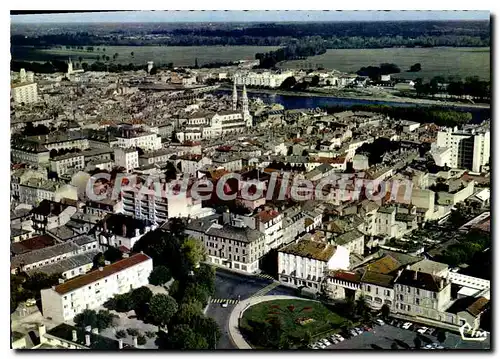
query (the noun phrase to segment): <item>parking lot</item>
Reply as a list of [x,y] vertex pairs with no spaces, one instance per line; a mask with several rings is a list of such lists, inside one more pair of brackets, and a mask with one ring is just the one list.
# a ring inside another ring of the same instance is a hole
[[490,349],[490,339],[488,338],[484,341],[480,342],[464,341],[459,335],[448,332],[444,343],[439,343],[436,336],[418,333],[415,328],[405,329],[390,325],[389,323],[382,326],[378,325],[374,325],[370,331],[365,331],[361,334],[348,338],[341,342],[326,347],[325,350],[391,350],[391,347],[395,342],[399,350],[405,350],[414,349],[414,340],[417,336],[421,339],[422,345],[421,351],[426,346],[442,346],[446,350],[457,350],[461,349],[470,350],[486,350]]

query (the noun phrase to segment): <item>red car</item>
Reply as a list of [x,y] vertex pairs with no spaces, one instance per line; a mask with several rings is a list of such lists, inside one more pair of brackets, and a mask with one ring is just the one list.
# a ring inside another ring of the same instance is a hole
[[374,330],[370,327],[365,325],[364,327],[363,325],[363,329],[366,331],[370,331]]

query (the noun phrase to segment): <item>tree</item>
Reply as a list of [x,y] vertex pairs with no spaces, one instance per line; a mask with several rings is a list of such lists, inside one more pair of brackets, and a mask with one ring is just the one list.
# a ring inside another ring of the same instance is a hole
[[281,83],[280,88],[283,89],[289,89],[295,86],[297,82],[295,78],[295,77],[292,76],[287,78]]
[[397,350],[399,349],[397,344],[394,342],[391,344],[391,350]]
[[421,65],[420,63],[416,63],[416,64],[410,66],[410,70],[409,68],[408,72],[417,72],[421,71]]
[[74,322],[77,327],[84,327],[89,326],[93,327],[93,328],[97,326],[97,314],[94,310],[86,309],[81,312],[74,317]]
[[138,336],[137,337],[137,344],[140,345],[145,345],[147,342],[147,340],[145,336],[144,335],[140,335]]
[[193,268],[197,268],[200,264],[200,262],[204,260],[206,255],[206,251],[205,247],[201,242],[201,241],[195,238],[190,237],[185,240],[181,247],[181,249],[189,265]]
[[367,311],[369,311],[369,309],[366,303],[366,299],[362,295],[356,300],[355,305],[355,311],[357,315],[361,317],[365,316]]
[[122,329],[123,330],[120,330],[116,331],[115,336],[118,339],[122,339],[126,337],[127,335],[126,331]]
[[446,331],[442,330],[439,330],[439,331],[437,335],[437,339],[440,343],[444,343],[445,342],[447,337],[446,335]]
[[313,76],[311,82],[311,86],[314,87],[318,86],[319,84],[320,79],[318,75],[314,75],[316,76]]
[[383,306],[381,308],[381,314],[384,319],[388,319],[390,314],[390,308],[387,304],[383,304]]
[[140,334],[139,330],[135,328],[127,328],[126,331],[128,335],[135,337],[139,336]]
[[109,247],[104,253],[104,258],[105,260],[110,262],[113,263],[123,258],[123,254],[118,248],[114,247]]
[[171,296],[163,294],[155,294],[151,299],[149,307],[149,314],[151,321],[161,327],[166,326],[170,321],[170,320],[177,310],[178,306],[175,300]]
[[133,302],[133,307],[136,308],[139,306],[145,305],[145,304],[149,303],[153,295],[152,291],[147,287],[146,286],[142,286],[142,287],[137,288],[132,291],[131,298]]
[[208,343],[203,336],[197,333],[188,326],[188,325],[182,324],[173,326],[169,334],[167,341],[168,349],[187,350],[194,350],[209,349]]
[[150,72],[150,75],[156,75],[158,71],[157,67],[154,66],[154,68],[153,66]]
[[168,282],[172,277],[169,269],[165,266],[158,266],[154,268],[149,277],[149,283],[153,285],[162,285]]
[[133,57],[134,57],[134,53],[133,51],[129,54]]
[[185,324],[192,325],[193,321],[196,316],[201,314],[203,309],[201,303],[197,302],[188,302],[186,303],[180,303],[179,307],[172,320],[176,324]]
[[93,261],[93,269],[96,269],[100,267],[104,267],[105,265],[105,258],[103,253],[99,252],[98,254],[94,256]]
[[112,313],[107,310],[99,310],[99,312],[97,312],[97,320],[96,327],[100,330],[108,328],[112,326],[114,326],[114,320],[120,317]]
[[215,349],[217,343],[221,336],[221,332],[219,327],[217,323],[213,318],[207,317],[200,313],[192,318],[192,326],[194,331],[204,337],[207,343],[209,343],[211,349]]
[[417,350],[421,348],[422,344],[422,340],[417,336],[416,336],[413,341],[414,341],[414,345]]

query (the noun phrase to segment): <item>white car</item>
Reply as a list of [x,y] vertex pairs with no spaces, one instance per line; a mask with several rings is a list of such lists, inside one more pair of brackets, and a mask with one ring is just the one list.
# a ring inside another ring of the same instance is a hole
[[341,342],[345,340],[346,339],[339,334],[335,334],[335,337]]
[[375,322],[381,326],[385,325],[385,322],[380,319],[376,319],[376,321]]
[[426,349],[430,349],[434,347],[432,346],[434,345],[428,344],[427,345],[426,344],[424,348]]
[[224,308],[227,308],[228,307],[228,303],[226,302],[224,302],[220,305]]
[[321,343],[318,344],[318,345],[321,349],[325,349],[327,346],[325,344]]
[[417,330],[417,332],[421,334],[425,334],[425,333],[428,329],[427,327],[423,327]]
[[403,324],[402,327],[404,329],[409,329],[412,325],[412,323],[408,322],[407,322]]
[[328,346],[332,345],[331,342],[326,339],[324,339],[323,342],[326,346]]
[[357,336],[358,334],[358,332],[353,329],[352,328],[349,332],[352,334],[350,335]]
[[355,331],[359,333],[357,334],[362,334],[363,333],[363,329],[359,328],[355,328]]

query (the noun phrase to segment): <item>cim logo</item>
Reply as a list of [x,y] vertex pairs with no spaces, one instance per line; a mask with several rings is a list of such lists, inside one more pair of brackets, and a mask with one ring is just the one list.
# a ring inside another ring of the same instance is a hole
[[487,339],[487,336],[489,334],[485,331],[481,331],[473,329],[468,323],[466,323],[462,326],[461,326],[459,330],[461,335],[462,340],[467,341],[483,341]]

